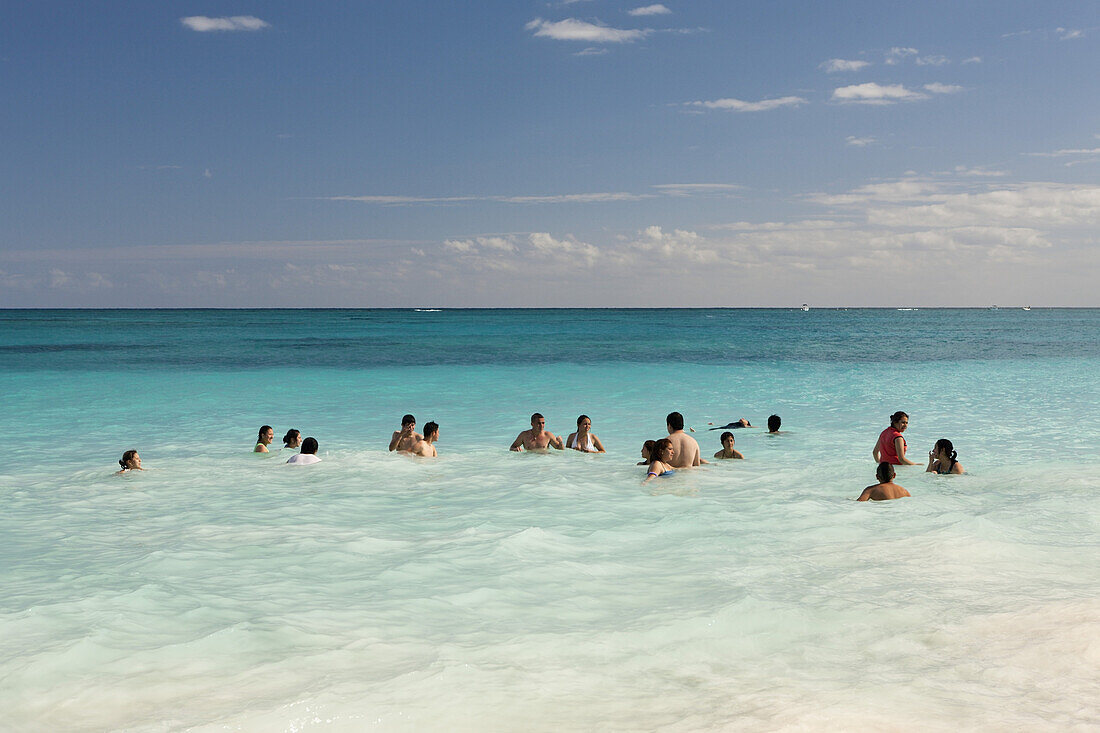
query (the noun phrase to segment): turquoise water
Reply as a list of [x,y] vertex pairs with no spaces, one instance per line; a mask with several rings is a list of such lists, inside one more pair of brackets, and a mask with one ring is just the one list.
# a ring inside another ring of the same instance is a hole
[[[1047,729],[1100,726],[1100,572],[1097,561],[1100,373],[1100,310],[1003,310],[211,311],[0,311],[0,376],[12,440],[0,480],[0,704],[12,729],[470,730]],[[660,437],[668,411],[682,411],[708,456],[721,446],[707,424],[782,415],[785,435],[739,430],[736,443],[748,460],[707,466],[643,486],[637,451],[643,439]],[[969,475],[942,478],[903,466],[898,479],[914,498],[875,505],[851,501],[873,478],[872,447],[890,412],[909,412],[908,446],[918,461],[939,437],[952,438]],[[609,454],[514,455],[505,450],[537,409],[552,432],[566,434],[583,411]],[[249,452],[263,423],[317,437],[323,463],[304,469]],[[440,459],[422,462],[385,451],[404,412],[441,423]],[[116,462],[126,448],[138,448],[148,472],[115,477]]]

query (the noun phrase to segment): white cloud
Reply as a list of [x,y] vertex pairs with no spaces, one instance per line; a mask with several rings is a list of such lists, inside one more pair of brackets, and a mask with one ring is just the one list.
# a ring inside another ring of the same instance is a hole
[[213,175],[211,169],[207,168],[206,168],[203,173],[203,177],[209,179],[213,177]]
[[919,53],[917,49],[909,47],[892,47],[885,55],[885,63],[889,65],[896,65],[909,56],[913,56]]
[[820,64],[819,68],[823,69],[826,73],[833,73],[858,71],[870,65],[870,62],[859,60],[847,60],[834,58]]
[[1066,40],[1079,39],[1085,37],[1085,32],[1080,29],[1069,29],[1060,27],[1056,29],[1056,33],[1058,33],[1060,40]]
[[959,165],[955,167],[953,171],[954,175],[973,177],[1002,177],[1008,174],[1004,171],[987,169],[982,167],[968,167]]
[[1075,149],[1062,149],[1051,152],[1043,153],[1025,153],[1025,155],[1036,157],[1059,157],[1082,156],[1093,156],[1100,155],[1100,148],[1079,148]]
[[936,94],[952,94],[964,91],[964,87],[956,85],[951,85],[933,82],[933,83],[925,84],[923,88],[927,91]]
[[941,55],[928,55],[930,56],[918,57],[916,60],[916,64],[922,66],[942,66],[950,63],[950,59]]
[[589,47],[573,54],[576,56],[588,56],[603,55],[609,53],[609,49],[605,47],[604,48],[594,47]]
[[697,101],[686,103],[691,106],[712,109],[730,110],[738,112],[755,112],[768,111],[782,107],[797,106],[808,103],[806,99],[796,96],[786,96],[786,97],[767,99],[753,102],[732,98],[726,98],[708,101]]
[[973,56],[963,60],[961,63],[965,65],[968,64],[973,64],[982,63],[983,59],[979,56]]
[[475,254],[483,251],[500,252],[515,252],[517,248],[513,238],[509,236],[483,236],[471,239],[457,240],[444,240],[444,247],[452,251],[465,254]]
[[860,137],[854,136],[848,136],[846,139],[846,144],[850,146],[861,147],[865,147],[873,144],[877,142],[876,138],[869,136]]
[[733,184],[711,183],[684,183],[682,184],[662,184],[654,185],[653,188],[666,195],[680,197],[695,195],[732,195],[736,191],[741,190],[743,186]]
[[649,16],[670,14],[672,11],[662,4],[654,4],[636,8],[628,11],[629,15],[637,17],[640,16]]
[[556,22],[547,21],[541,18],[537,18],[526,24],[525,29],[534,31],[534,36],[569,41],[580,41],[592,43],[627,43],[642,39],[653,32],[648,29],[619,29],[570,18]]
[[199,32],[230,31],[257,31],[271,26],[270,24],[254,16],[211,17],[201,16],[191,16],[179,19],[181,23],[192,30]]
[[832,97],[835,101],[868,104],[890,104],[901,101],[914,101],[928,98],[925,94],[908,89],[901,84],[883,85],[872,82],[847,86],[834,89]]
[[508,203],[528,204],[533,203],[539,204],[546,203],[596,203],[609,202],[636,201],[651,197],[650,195],[619,192],[611,193],[594,193],[551,195],[538,195],[497,197],[490,199]]
[[579,262],[591,267],[600,253],[599,248],[587,243],[579,241],[568,235],[564,238],[558,240],[546,232],[536,232],[529,235],[528,241],[534,254],[541,256],[562,259],[572,262]]

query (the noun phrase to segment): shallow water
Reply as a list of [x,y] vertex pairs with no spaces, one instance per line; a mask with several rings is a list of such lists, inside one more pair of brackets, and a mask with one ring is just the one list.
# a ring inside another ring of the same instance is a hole
[[[5,511],[0,516],[0,704],[12,729],[660,730],[1062,730],[1100,726],[1100,572],[1096,561],[1100,310],[769,311],[0,311],[0,374],[15,439],[0,478]],[[723,462],[642,486],[637,450],[643,439],[661,437],[666,412],[681,409],[708,456],[720,447],[706,423],[783,415],[785,435],[737,430],[737,446],[749,460]],[[919,461],[938,437],[952,438],[969,475],[945,478],[902,466],[898,480],[914,498],[875,505],[851,501],[874,479],[870,451],[889,413],[910,412],[910,455]],[[586,412],[609,454],[512,455],[505,449],[536,409],[559,434]],[[284,455],[252,456],[255,430],[264,423],[318,437],[322,464],[287,468]],[[442,424],[438,461],[413,460],[384,450],[404,411]],[[147,472],[115,477],[112,464],[130,446],[140,450]]]

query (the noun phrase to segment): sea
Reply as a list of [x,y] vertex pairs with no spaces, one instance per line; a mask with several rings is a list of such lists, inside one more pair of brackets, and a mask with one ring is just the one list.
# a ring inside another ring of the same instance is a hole
[[[0,729],[19,731],[913,731],[1099,730],[1100,721],[1100,309],[866,309],[466,310],[0,310],[0,384],[9,448],[0,475]],[[718,461],[643,484],[640,444],[663,436],[668,412],[681,411],[707,458],[720,448],[717,427],[743,417],[760,427],[772,413],[783,418],[780,435],[749,427],[734,434],[745,460]],[[897,480],[912,497],[884,503],[854,501],[876,474],[871,452],[892,412],[908,412],[907,449],[918,465],[899,467]],[[509,452],[509,446],[537,410],[554,434],[567,435],[588,414],[607,454]],[[440,424],[439,458],[422,460],[386,450],[405,413]],[[252,453],[260,426],[273,425],[277,447],[290,427],[319,440],[321,464],[286,466],[289,450]],[[939,437],[952,440],[966,475],[926,474],[927,453]],[[116,475],[120,456],[138,449],[146,471]]]

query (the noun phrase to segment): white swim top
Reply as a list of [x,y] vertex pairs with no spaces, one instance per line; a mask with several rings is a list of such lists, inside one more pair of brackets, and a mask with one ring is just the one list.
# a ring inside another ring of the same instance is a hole
[[287,460],[287,464],[306,465],[314,464],[322,460],[314,454],[305,454],[299,453],[294,455],[289,459]]
[[586,452],[599,452],[598,448],[596,447],[591,433],[589,433],[587,447],[578,447],[574,445],[577,441],[576,434],[572,435],[566,445],[567,448],[574,448]]

